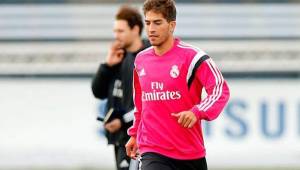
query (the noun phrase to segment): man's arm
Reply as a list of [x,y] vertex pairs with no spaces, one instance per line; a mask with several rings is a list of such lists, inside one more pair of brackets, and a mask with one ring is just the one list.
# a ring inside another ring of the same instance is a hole
[[110,81],[113,75],[116,71],[116,68],[108,66],[107,64],[101,64],[96,73],[92,81],[92,91],[95,97],[100,99],[104,99],[108,97],[108,92]]
[[134,112],[134,121],[132,127],[128,129],[128,133],[131,137],[127,143],[125,147],[126,147],[126,151],[127,155],[133,159],[136,159],[138,147],[137,145],[136,138],[139,125],[141,121],[141,111],[142,107],[141,94],[141,88],[139,82],[138,75],[135,69],[134,68],[133,79],[133,87],[134,87],[133,91],[134,103],[135,107]]
[[196,116],[198,119],[213,120],[219,116],[229,99],[230,94],[228,86],[222,75],[220,71],[215,64],[212,59],[209,58],[206,60],[201,64],[196,72],[196,77],[195,75],[196,80],[200,82],[204,87],[206,91],[207,95],[200,103],[194,106],[191,110]]
[[107,98],[108,96],[108,91],[110,83],[111,78],[116,74],[120,74],[118,71],[118,66],[121,62],[124,56],[124,51],[122,48],[122,43],[118,41],[114,41],[111,45],[111,46],[106,57],[106,62],[103,64],[101,64],[93,79],[92,84],[92,91],[95,97],[101,99]]
[[141,102],[141,89],[138,76],[136,69],[134,69],[133,78],[133,98],[135,107],[134,110],[134,119],[132,127],[131,126],[128,130],[128,134],[131,136],[136,137],[138,128],[141,120],[142,100]]

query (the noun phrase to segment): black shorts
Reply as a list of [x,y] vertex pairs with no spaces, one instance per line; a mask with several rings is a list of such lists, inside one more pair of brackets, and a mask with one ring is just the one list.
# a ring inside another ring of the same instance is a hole
[[207,170],[207,165],[205,157],[203,158],[191,160],[180,160],[174,159],[155,153],[144,153],[142,156],[140,161],[141,161],[140,166],[141,170]]

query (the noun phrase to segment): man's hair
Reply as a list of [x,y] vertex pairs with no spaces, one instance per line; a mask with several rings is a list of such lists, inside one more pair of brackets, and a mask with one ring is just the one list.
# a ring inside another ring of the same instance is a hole
[[140,28],[139,33],[141,36],[143,28],[143,24],[142,17],[138,10],[134,8],[127,5],[122,5],[124,6],[121,6],[115,17],[116,20],[126,20],[130,28],[133,29],[133,27],[137,25]]
[[145,16],[147,12],[152,11],[157,13],[161,13],[165,19],[169,22],[172,21],[176,21],[176,9],[174,0],[146,0],[143,7],[144,14]]

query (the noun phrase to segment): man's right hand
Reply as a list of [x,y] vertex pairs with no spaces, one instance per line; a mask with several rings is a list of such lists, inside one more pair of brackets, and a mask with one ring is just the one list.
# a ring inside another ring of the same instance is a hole
[[124,51],[122,42],[121,42],[117,40],[114,42],[113,42],[108,53],[106,60],[107,65],[109,66],[113,66],[121,62],[124,56]]
[[131,137],[125,146],[126,147],[126,151],[127,155],[128,156],[135,160],[137,159],[138,152],[137,154],[138,147],[137,144],[135,137]]
[[121,129],[122,125],[121,120],[118,118],[115,119],[111,121],[112,122],[107,123],[104,125],[105,129],[109,131],[110,133],[114,133]]

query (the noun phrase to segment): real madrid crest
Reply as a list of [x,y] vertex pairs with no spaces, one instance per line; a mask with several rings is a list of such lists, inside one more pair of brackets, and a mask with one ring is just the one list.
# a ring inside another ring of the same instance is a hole
[[178,77],[180,73],[177,65],[173,65],[170,72],[170,76],[173,78],[177,78]]

